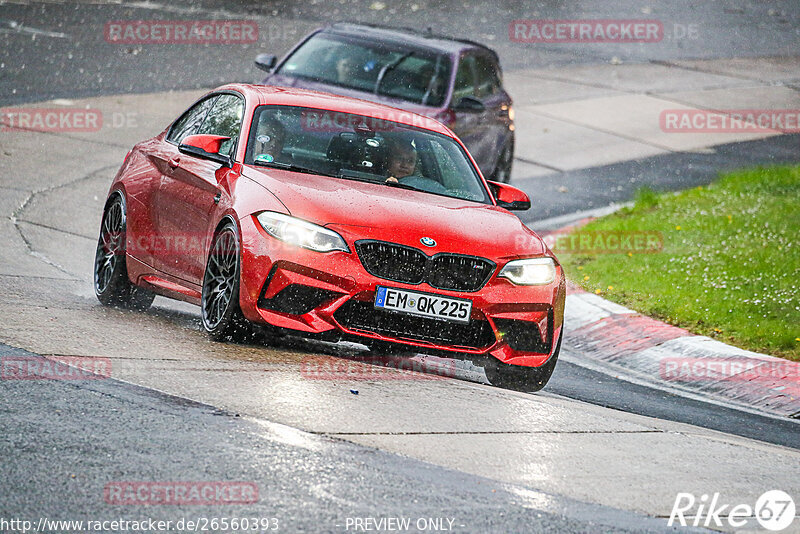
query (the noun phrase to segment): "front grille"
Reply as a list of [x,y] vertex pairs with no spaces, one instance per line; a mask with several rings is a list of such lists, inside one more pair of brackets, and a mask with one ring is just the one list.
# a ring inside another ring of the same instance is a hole
[[377,277],[390,280],[412,284],[420,284],[424,279],[426,266],[428,258],[425,254],[414,248],[376,241],[356,242],[356,247],[360,261],[368,272]]
[[342,326],[350,330],[369,332],[397,339],[413,341],[422,341],[455,348],[476,349],[486,348],[495,343],[495,335],[487,320],[471,320],[468,324],[448,322],[430,318],[391,312],[374,308],[373,303],[351,300],[345,303],[335,312],[334,317]]
[[430,259],[430,270],[427,280],[432,287],[462,291],[476,291],[484,285],[493,272],[495,265],[487,260],[468,256],[449,254],[440,254]]
[[402,245],[377,241],[358,241],[355,246],[360,260],[366,271],[377,277],[394,281],[417,285],[424,281],[435,288],[449,290],[471,292],[481,289],[491,277],[496,265],[489,260],[472,256],[448,253],[440,253],[430,257],[420,250]]

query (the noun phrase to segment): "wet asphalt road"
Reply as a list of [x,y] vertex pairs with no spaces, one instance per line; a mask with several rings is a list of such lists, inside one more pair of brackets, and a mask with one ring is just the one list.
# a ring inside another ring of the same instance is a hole
[[[441,521],[451,532],[674,532],[663,521],[504,484],[373,449],[250,418],[114,380],[77,381],[0,380],[0,446],[5,460],[0,464],[0,518],[29,520],[35,524],[42,518],[76,521],[131,520],[198,521],[202,518],[276,518],[279,532],[353,532],[356,518],[408,518],[412,524],[431,525],[428,520]],[[111,504],[104,499],[104,486],[115,481],[238,481],[256,484],[259,499],[255,504],[135,506]],[[0,357],[37,358],[34,354],[0,345]]]
[[[430,26],[436,33],[481,41],[498,50],[505,71],[559,66],[582,63],[637,62],[747,56],[780,56],[800,53],[800,8],[795,0],[711,2],[700,0],[649,2],[634,0],[564,2],[560,0],[481,2],[449,0],[428,3],[417,0],[386,2],[371,0],[347,0],[342,2],[302,1],[255,2],[250,0],[188,2],[188,0],[117,5],[113,2],[0,4],[0,106],[58,98],[77,98],[101,94],[136,93],[211,87],[233,81],[254,82],[263,78],[252,62],[257,53],[282,54],[306,33],[326,23],[344,20],[403,26],[423,30]],[[515,19],[578,19],[582,18],[655,19],[664,25],[664,40],[654,44],[522,44],[509,41],[508,24]],[[214,19],[219,18],[248,20],[259,23],[258,43],[227,45],[128,45],[105,42],[103,30],[107,22],[118,20],[139,20]]]

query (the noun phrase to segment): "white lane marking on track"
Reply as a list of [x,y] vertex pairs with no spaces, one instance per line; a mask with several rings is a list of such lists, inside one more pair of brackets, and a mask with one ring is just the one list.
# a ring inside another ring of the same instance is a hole
[[571,213],[546,219],[535,220],[525,222],[526,226],[536,231],[550,231],[557,230],[575,223],[583,219],[601,217],[615,212],[624,207],[629,207],[633,206],[634,202],[627,202],[623,203],[613,203],[607,206],[578,211]]
[[627,315],[636,314],[637,312],[602,298],[597,295],[586,293],[567,294],[567,304],[565,307],[565,322],[568,326],[568,330],[574,330],[614,315]]
[[70,35],[60,32],[56,32],[45,30],[23,25],[17,21],[0,19],[0,33],[4,33],[8,34],[13,33],[23,33],[40,36],[56,38],[70,38]]
[[800,424],[800,421],[774,414],[733,402],[729,402],[723,399],[710,397],[702,394],[685,390],[672,385],[668,386],[654,381],[650,378],[633,370],[621,367],[608,362],[590,361],[586,358],[579,357],[576,352],[562,349],[559,358],[571,364],[591,370],[633,384],[661,391],[692,400],[740,411],[780,421]]

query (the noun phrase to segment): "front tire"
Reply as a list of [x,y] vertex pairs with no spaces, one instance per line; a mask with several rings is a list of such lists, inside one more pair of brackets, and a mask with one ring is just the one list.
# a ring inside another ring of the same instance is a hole
[[214,341],[243,339],[252,333],[251,325],[243,315],[239,303],[239,291],[241,254],[237,231],[234,223],[228,223],[215,235],[209,254],[203,281],[201,303],[201,314],[203,328]]
[[126,256],[126,207],[123,197],[116,192],[110,199],[104,212],[100,233],[96,250],[93,273],[93,284],[97,298],[104,305],[142,311],[148,309],[155,298],[155,294],[131,283],[127,273]]
[[489,356],[493,360],[488,362],[485,368],[485,373],[491,385],[508,389],[527,392],[535,392],[541,390],[548,382],[554,370],[560,351],[563,331],[553,354],[545,364],[540,367],[528,367],[506,364]]

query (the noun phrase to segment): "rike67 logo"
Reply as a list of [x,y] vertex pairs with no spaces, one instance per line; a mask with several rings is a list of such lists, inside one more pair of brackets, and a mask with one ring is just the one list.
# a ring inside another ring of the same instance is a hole
[[724,527],[743,528],[754,518],[762,528],[772,531],[780,531],[789,527],[795,519],[796,508],[792,497],[784,491],[778,490],[770,490],[761,495],[756,501],[754,506],[747,504],[732,504],[721,502],[719,493],[715,493],[709,498],[709,494],[704,494],[698,499],[692,493],[678,493],[667,524],[671,527],[676,523],[682,526]]

